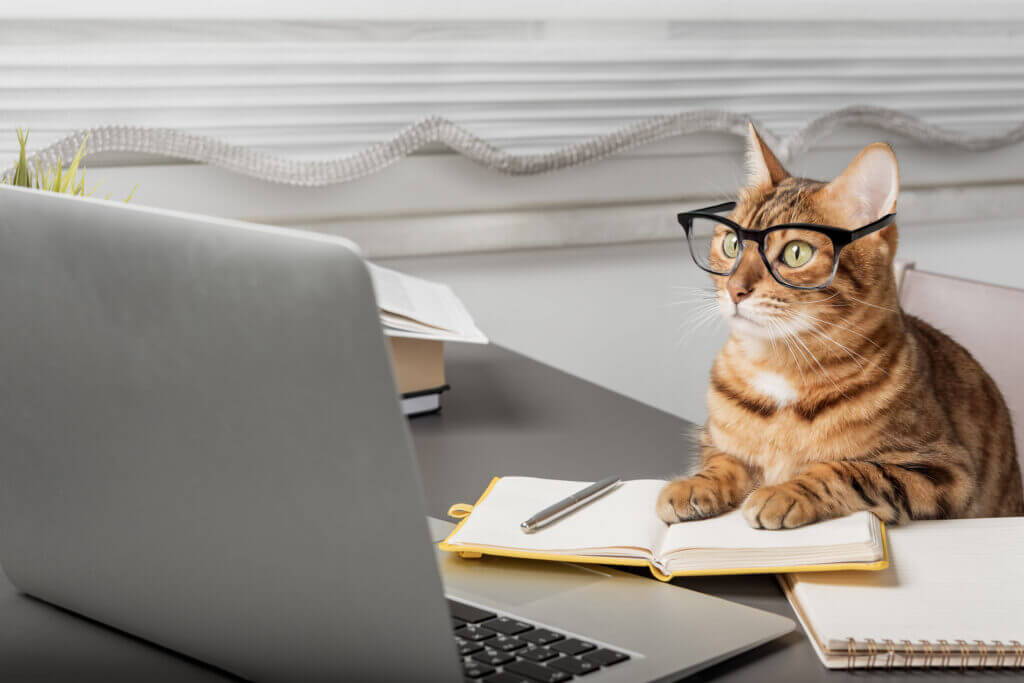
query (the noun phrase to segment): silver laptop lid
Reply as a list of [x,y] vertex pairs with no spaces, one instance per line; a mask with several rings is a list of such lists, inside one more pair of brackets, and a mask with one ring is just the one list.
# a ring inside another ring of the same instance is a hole
[[461,675],[430,545],[411,442],[400,414],[366,267],[350,245],[336,238],[4,187],[0,193],[0,562],[14,585],[29,594],[255,680],[454,680]]

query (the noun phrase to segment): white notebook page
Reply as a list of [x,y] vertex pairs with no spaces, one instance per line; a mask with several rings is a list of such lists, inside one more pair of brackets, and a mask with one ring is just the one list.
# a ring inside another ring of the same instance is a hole
[[496,484],[482,504],[478,506],[449,542],[453,544],[476,545],[545,551],[629,547],[643,547],[650,555],[657,548],[667,527],[656,515],[655,501],[665,482],[658,480],[636,480],[628,481],[571,514],[530,534],[524,533],[518,525],[544,508],[593,483],[542,479],[525,477],[504,477]]
[[1024,517],[915,522],[901,527],[887,527],[891,565],[887,571],[807,573],[793,575],[793,591],[812,629],[830,650],[844,650],[849,637],[858,642],[890,640],[967,641],[1024,640]]
[[754,529],[745,521],[739,509],[721,516],[697,522],[689,522],[672,525],[667,534],[661,550],[662,554],[685,548],[699,548],[770,549],[827,547],[850,544],[868,544],[872,542],[870,512],[860,512],[844,517],[793,529],[779,530]]

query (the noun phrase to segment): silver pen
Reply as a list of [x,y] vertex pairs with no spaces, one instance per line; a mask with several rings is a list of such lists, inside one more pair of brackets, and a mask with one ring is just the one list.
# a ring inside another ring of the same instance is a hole
[[523,533],[531,533],[561,517],[569,514],[610,489],[621,481],[620,477],[612,476],[594,483],[571,495],[543,509],[519,525]]

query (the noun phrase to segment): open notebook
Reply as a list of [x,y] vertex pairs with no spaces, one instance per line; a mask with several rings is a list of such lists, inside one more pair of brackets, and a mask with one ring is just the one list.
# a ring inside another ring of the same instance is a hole
[[888,530],[891,542],[891,568],[877,573],[849,572],[779,576],[780,582],[822,662],[829,668],[904,667],[1024,667],[1024,517],[915,522]]
[[854,569],[881,569],[887,566],[884,526],[876,517],[866,512],[797,529],[777,531],[753,530],[737,511],[711,519],[667,525],[655,514],[655,501],[665,482],[658,480],[630,480],[578,510],[531,535],[521,532],[519,524],[541,509],[585,487],[589,482],[567,481],[520,477],[495,478],[475,505],[454,505],[449,515],[468,514],[440,546],[442,550],[462,552],[467,557],[475,553],[539,559],[648,566],[656,577],[665,580],[678,575],[760,573]]

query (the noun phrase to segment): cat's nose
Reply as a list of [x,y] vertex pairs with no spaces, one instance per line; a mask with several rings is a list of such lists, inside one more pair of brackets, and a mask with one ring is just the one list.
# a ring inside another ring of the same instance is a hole
[[727,288],[731,299],[734,304],[737,304],[745,298],[749,297],[753,292],[753,287],[749,287],[744,284],[730,282]]

